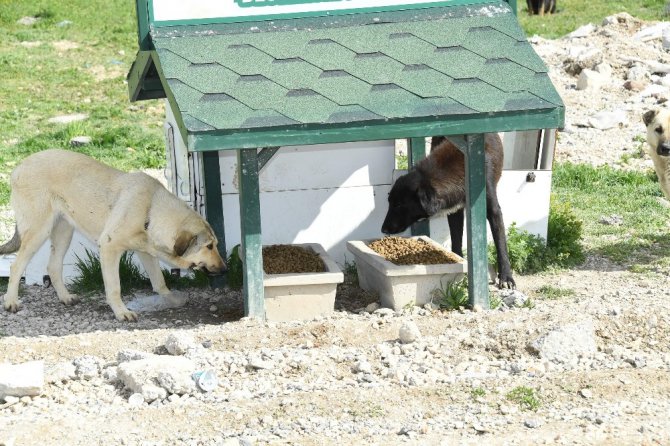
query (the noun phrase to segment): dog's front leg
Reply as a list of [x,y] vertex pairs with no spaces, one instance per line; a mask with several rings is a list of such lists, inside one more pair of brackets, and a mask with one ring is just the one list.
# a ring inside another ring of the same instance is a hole
[[108,243],[101,243],[100,248],[100,259],[107,302],[112,309],[117,319],[121,321],[136,321],[138,317],[136,313],[128,310],[121,298],[119,271],[119,263],[124,250],[112,246]]
[[498,285],[501,289],[506,287],[512,289],[517,288],[512,275],[507,246],[505,228],[501,209],[497,197],[495,185],[491,181],[487,181],[487,187],[486,191],[487,197],[487,219],[489,223],[495,246],[497,255],[498,277],[499,281]]
[[137,251],[136,252],[144,268],[148,275],[152,285],[153,290],[161,296],[171,305],[176,306],[180,306],[184,305],[186,300],[184,298],[180,298],[178,294],[176,295],[166,286],[165,279],[161,270],[159,262],[157,258],[149,254]]

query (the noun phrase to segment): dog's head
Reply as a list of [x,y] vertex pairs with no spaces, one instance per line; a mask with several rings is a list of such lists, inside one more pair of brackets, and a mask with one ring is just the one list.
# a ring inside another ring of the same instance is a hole
[[226,263],[219,254],[217,246],[218,241],[214,235],[212,229],[203,221],[202,229],[195,233],[187,229],[180,230],[175,240],[172,254],[178,261],[174,263],[183,268],[197,269],[205,271],[212,275],[221,274],[227,271]]
[[439,206],[436,201],[436,193],[434,188],[421,172],[413,170],[407,174],[397,179],[390,191],[388,198],[389,207],[384,221],[382,227],[382,232],[386,234],[394,234],[402,232],[415,222],[429,217],[439,210]]
[[645,112],[643,116],[643,121],[647,128],[647,142],[652,149],[660,156],[670,156],[670,110],[664,109],[656,109]]

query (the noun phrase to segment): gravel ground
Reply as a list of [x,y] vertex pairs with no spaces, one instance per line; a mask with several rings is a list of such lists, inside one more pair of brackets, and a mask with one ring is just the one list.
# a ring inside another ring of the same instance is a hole
[[[670,444],[670,276],[666,274],[636,274],[597,258],[591,258],[579,269],[516,278],[519,289],[534,300],[535,306],[483,312],[460,311],[445,312],[421,308],[395,313],[389,310],[353,311],[371,303],[375,298],[351,285],[340,287],[334,316],[301,323],[265,323],[241,318],[243,308],[240,293],[193,290],[185,307],[144,314],[135,324],[117,322],[101,296],[86,299],[73,307],[61,306],[52,289],[24,287],[21,312],[11,314],[0,311],[0,362],[19,364],[36,360],[44,361],[46,381],[39,396],[0,399],[0,445],[244,445],[289,444],[303,445],[564,444],[637,445]],[[665,62],[660,38],[642,44],[632,38],[645,24],[629,19],[593,30],[588,37],[550,41],[534,38],[536,48],[546,61],[567,108],[567,127],[558,141],[557,159],[619,166],[622,155],[637,153],[636,136],[644,133],[640,116],[646,108],[664,100],[664,93],[646,96],[622,88],[633,58]],[[135,358],[184,360],[196,371],[213,371],[219,384],[207,392],[191,383],[180,390],[164,381],[170,367],[151,380],[175,391],[157,395],[133,386],[126,373]],[[570,49],[580,45],[598,48],[613,69],[609,82],[597,91],[576,91],[576,76],[567,74],[564,68]],[[581,125],[598,110],[624,110],[628,118],[623,125],[604,131]],[[571,291],[570,297],[540,299],[538,288],[548,285]],[[643,169],[651,166],[646,158],[636,157],[624,166]],[[524,402],[509,395],[514,391],[533,391]],[[415,332],[421,333],[413,342],[402,343],[399,338]],[[647,83],[663,81],[649,74]]]

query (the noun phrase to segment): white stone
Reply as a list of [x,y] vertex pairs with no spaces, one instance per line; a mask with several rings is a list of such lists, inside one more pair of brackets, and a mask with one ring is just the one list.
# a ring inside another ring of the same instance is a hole
[[99,376],[100,372],[100,366],[103,361],[99,358],[94,356],[88,355],[83,356],[73,360],[73,364],[76,368],[75,372],[76,376],[80,379],[91,379]]
[[380,304],[378,302],[374,302],[366,306],[365,311],[369,313],[373,313],[380,308]]
[[670,22],[661,22],[654,25],[643,28],[634,35],[633,39],[645,42],[653,40],[661,39],[664,31],[670,27]]
[[129,406],[130,405],[134,407],[139,407],[143,405],[145,401],[144,396],[140,393],[133,393],[128,399]]
[[79,114],[61,115],[49,119],[48,122],[58,124],[67,124],[80,121],[87,120],[90,115],[81,113]]
[[168,336],[165,342],[165,346],[168,352],[172,355],[182,355],[186,353],[189,349],[195,348],[197,344],[193,338],[188,334],[179,332],[175,332],[168,335]]
[[657,95],[661,95],[668,94],[669,90],[667,86],[656,84],[650,84],[645,89],[640,92],[640,97],[648,97]]
[[255,369],[269,369],[267,370],[274,368],[274,365],[272,361],[267,361],[258,356],[255,356],[249,359],[249,366]]
[[579,357],[584,357],[592,355],[597,351],[595,339],[595,333],[592,319],[587,319],[579,322],[562,326],[550,331],[532,342],[528,346],[530,350],[536,352],[541,358],[549,360],[553,362],[574,365],[577,361]]
[[580,27],[574,31],[568,34],[567,38],[581,38],[586,37],[590,35],[596,30],[596,26],[594,24],[590,23]]
[[404,344],[412,343],[421,338],[421,333],[417,325],[413,321],[408,321],[401,326],[399,330],[399,340]]
[[51,365],[47,365],[45,368],[45,374],[46,382],[51,384],[54,383],[62,383],[76,378],[76,369],[75,365],[71,362],[64,361]]
[[181,373],[170,370],[158,372],[157,379],[161,387],[171,394],[183,395],[192,393],[196,390],[196,386],[190,374]]
[[583,69],[580,74],[576,86],[576,90],[599,89],[606,82],[606,78],[599,72],[588,69]]
[[36,17],[30,16],[26,16],[16,21],[18,22],[15,23],[26,26],[31,26],[38,22],[40,18]]
[[14,365],[8,363],[0,364],[0,398],[4,399],[7,396],[14,396],[18,397],[29,396],[36,396],[41,394],[44,383],[44,365],[43,361],[33,361]]
[[604,62],[599,64],[595,67],[595,71],[596,71],[602,75],[606,79],[612,78],[611,77],[613,73],[612,66],[607,63]]
[[626,76],[626,80],[639,81],[644,81],[649,79],[650,73],[648,68],[640,65],[635,65],[629,69]]
[[90,144],[92,142],[92,138],[89,136],[77,136],[72,138],[71,138],[69,142],[71,146],[78,147],[78,146],[82,146]]
[[626,122],[627,122],[627,116],[625,110],[616,110],[614,111],[601,111],[588,118],[588,126],[601,130],[605,130],[617,127]]
[[[190,378],[196,367],[192,361],[184,357],[178,356],[165,356],[157,355],[150,358],[122,363],[118,367],[118,378],[130,389],[134,392],[142,394],[147,402],[165,398],[167,395],[167,390],[154,384],[158,381],[158,375],[164,372],[168,372],[176,375],[184,375]],[[179,382],[184,382],[180,378]]]
[[527,302],[528,298],[525,294],[517,290],[505,289],[498,290],[498,295],[503,302],[506,306],[511,308],[516,307],[521,307]]

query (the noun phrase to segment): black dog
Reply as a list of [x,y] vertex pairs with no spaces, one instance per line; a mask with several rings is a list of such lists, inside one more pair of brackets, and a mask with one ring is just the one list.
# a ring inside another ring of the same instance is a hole
[[555,13],[556,9],[556,0],[527,0],[527,6],[529,14],[534,15],[538,15],[551,14]]
[[[430,155],[422,160],[407,174],[397,179],[389,194],[389,208],[382,227],[382,233],[395,234],[403,231],[416,221],[428,218],[443,209],[447,210],[453,252],[462,256],[462,247],[464,216],[464,207],[466,202],[465,181],[465,159],[463,153],[450,141],[444,137],[433,137]],[[506,233],[496,191],[497,184],[502,174],[503,158],[502,142],[498,134],[486,134],[485,141],[487,219],[489,223],[497,252],[497,258],[499,287],[515,288],[515,282],[512,275],[507,248]]]

